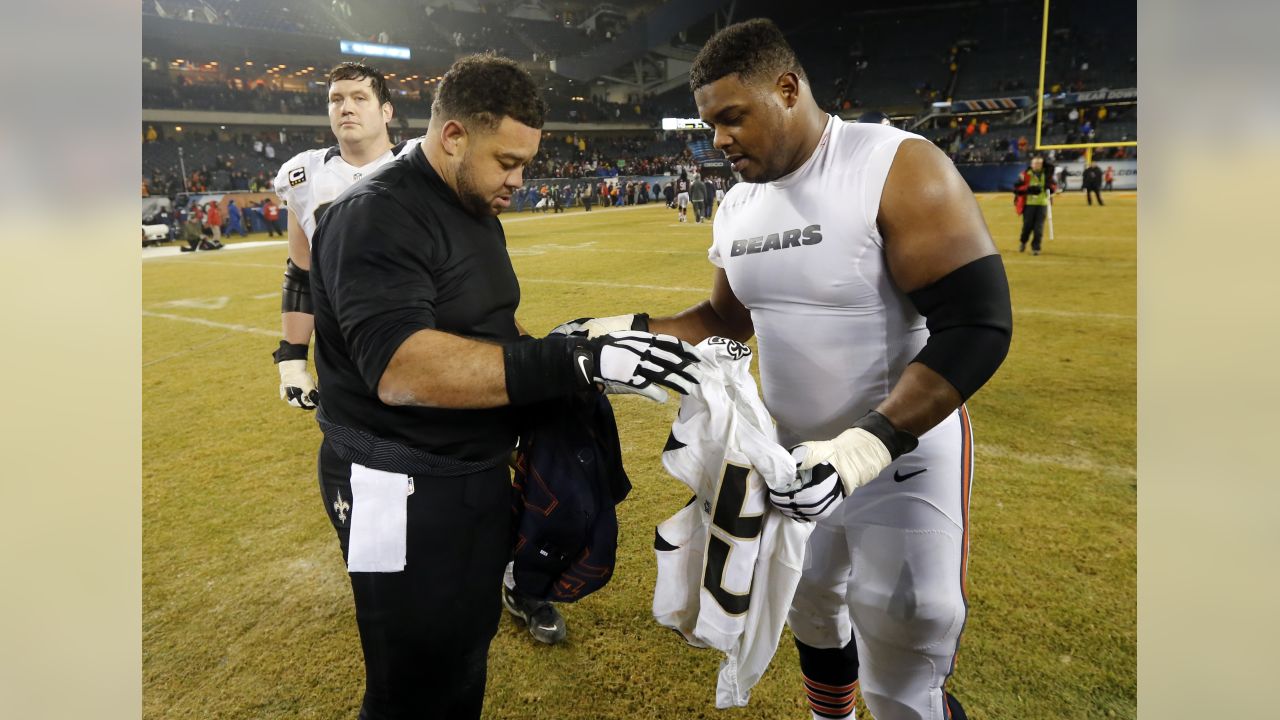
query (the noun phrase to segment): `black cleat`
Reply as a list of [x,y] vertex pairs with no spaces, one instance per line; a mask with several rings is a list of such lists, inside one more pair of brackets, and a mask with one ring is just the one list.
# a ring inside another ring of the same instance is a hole
[[519,594],[504,585],[502,589],[502,603],[508,611],[527,625],[531,635],[540,642],[551,645],[561,642],[567,634],[566,624],[562,616],[553,603]]

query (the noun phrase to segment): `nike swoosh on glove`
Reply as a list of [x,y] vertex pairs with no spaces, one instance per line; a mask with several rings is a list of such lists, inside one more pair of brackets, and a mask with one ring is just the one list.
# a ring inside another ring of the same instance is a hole
[[319,393],[311,376],[307,369],[307,361],[302,359],[280,361],[277,365],[280,376],[280,397],[292,406],[305,410],[314,410],[319,402]]
[[693,346],[671,335],[656,335],[639,331],[622,331],[604,335],[589,341],[582,347],[592,353],[589,360],[584,352],[575,356],[579,372],[593,381],[604,385],[606,394],[639,394],[657,402],[665,402],[667,395],[662,386],[687,395],[698,382],[690,371],[699,359]]

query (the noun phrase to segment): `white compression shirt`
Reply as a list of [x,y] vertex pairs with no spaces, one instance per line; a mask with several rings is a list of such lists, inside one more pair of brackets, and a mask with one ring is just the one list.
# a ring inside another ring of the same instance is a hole
[[919,136],[884,125],[848,123],[832,116],[814,153],[799,169],[771,183],[737,183],[726,195],[715,218],[709,260],[725,270],[734,294],[750,311],[759,345],[761,382],[765,404],[777,423],[782,445],[833,438],[882,401],[929,337],[923,320],[904,293],[895,287],[889,274],[876,221],[884,182],[901,141]]

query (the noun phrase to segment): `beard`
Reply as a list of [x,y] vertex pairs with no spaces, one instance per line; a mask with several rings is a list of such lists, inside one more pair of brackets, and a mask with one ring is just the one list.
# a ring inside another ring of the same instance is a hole
[[477,186],[472,176],[469,152],[463,156],[456,175],[457,189],[460,203],[467,212],[477,217],[495,216],[497,213],[491,205],[489,199]]

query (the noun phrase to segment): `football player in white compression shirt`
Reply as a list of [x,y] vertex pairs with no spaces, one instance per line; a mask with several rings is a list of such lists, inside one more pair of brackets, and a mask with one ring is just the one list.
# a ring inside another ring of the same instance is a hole
[[[819,522],[807,545],[804,572],[789,615],[814,718],[850,718],[857,685],[877,720],[965,718],[960,702],[944,690],[966,615],[967,507],[972,447],[964,401],[994,373],[1007,353],[1012,327],[1007,280],[975,198],[948,158],[925,139],[887,126],[846,123],[823,112],[814,100],[803,69],[778,28],[766,19],[730,25],[709,40],[691,66],[690,81],[701,118],[714,127],[714,141],[744,180],[728,192],[715,219],[710,260],[717,266],[710,299],[672,317],[649,319],[641,313],[583,322],[590,335],[635,328],[676,335],[692,343],[712,335],[759,339],[762,393],[784,444],[799,443],[794,491],[770,495],[784,514]],[[809,472],[820,464],[837,473]]]
[[314,318],[310,308],[309,279],[311,238],[321,215],[334,199],[357,181],[399,156],[417,147],[421,139],[414,139],[393,147],[387,127],[394,113],[385,79],[380,71],[367,65],[348,62],[335,66],[329,73],[328,115],[331,129],[338,142],[338,146],[304,151],[283,164],[274,181],[275,192],[287,206],[289,254],[284,283],[282,305],[283,340],[274,356],[280,375],[280,397],[291,405],[306,410],[315,409],[318,393],[307,366],[307,351],[314,329]]

